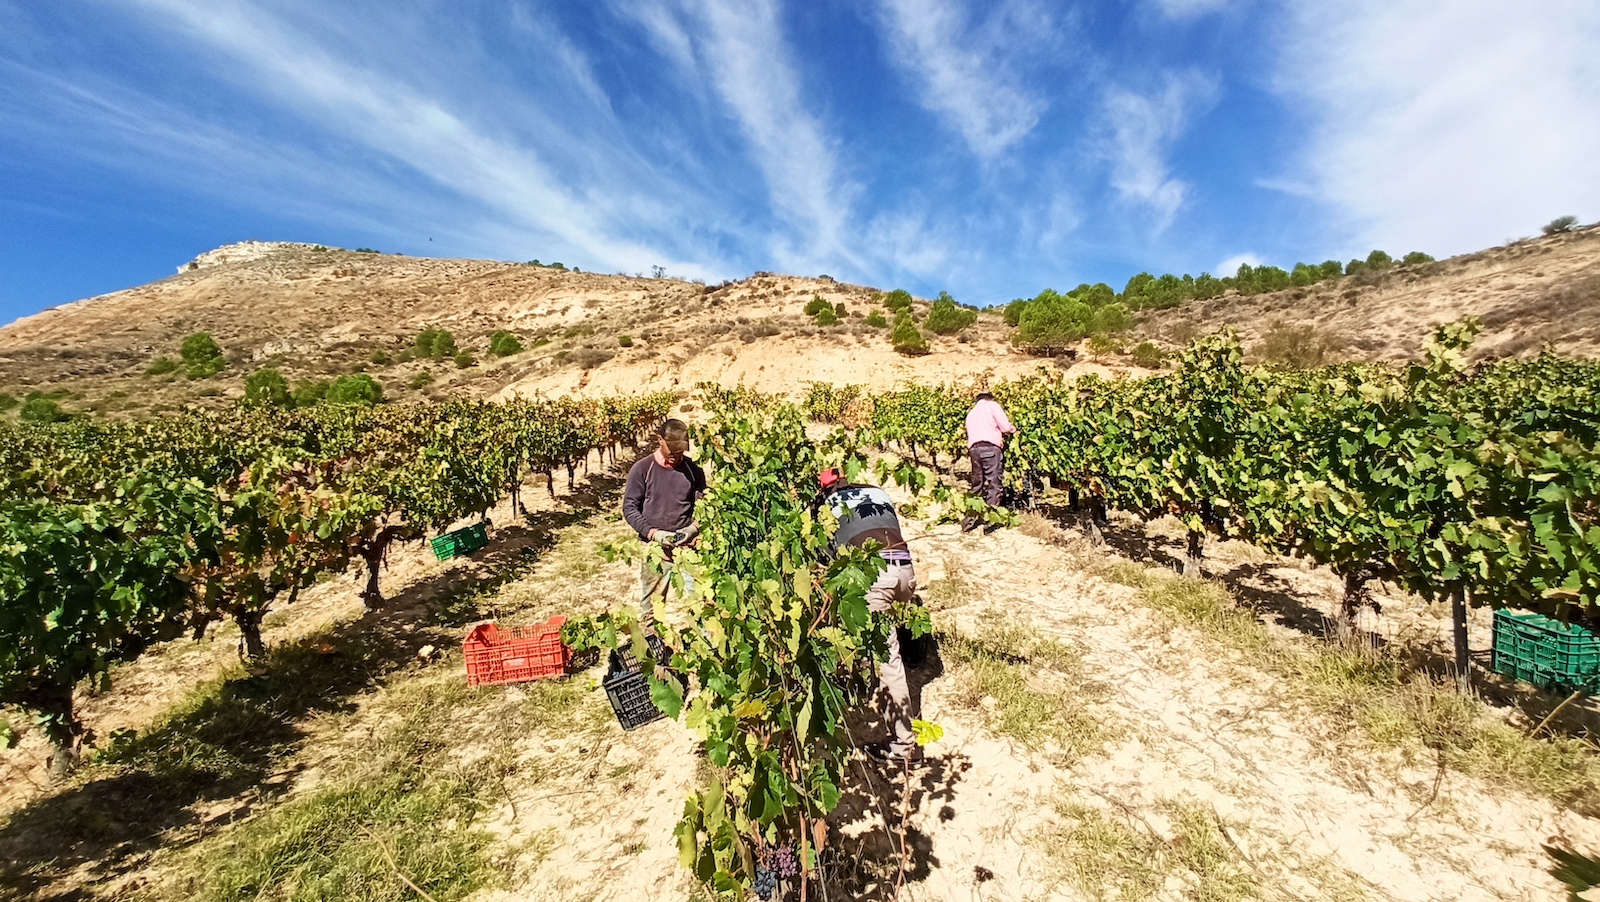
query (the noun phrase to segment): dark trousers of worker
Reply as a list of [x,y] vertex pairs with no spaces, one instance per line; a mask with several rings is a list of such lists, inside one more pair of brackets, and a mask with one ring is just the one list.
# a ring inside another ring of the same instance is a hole
[[1003,463],[1003,450],[999,446],[986,442],[978,442],[970,447],[971,471],[970,479],[973,494],[982,497],[989,506],[999,506],[1002,495]]

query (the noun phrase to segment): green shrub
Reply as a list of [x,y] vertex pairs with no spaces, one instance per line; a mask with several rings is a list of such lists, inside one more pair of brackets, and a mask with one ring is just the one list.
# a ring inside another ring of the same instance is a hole
[[522,351],[523,347],[519,339],[515,334],[505,330],[500,330],[493,333],[490,338],[489,349],[490,354],[497,357],[504,357],[514,355]]
[[1435,258],[1428,254],[1418,251],[1414,251],[1406,254],[1402,259],[1401,263],[1408,266],[1435,262]]
[[469,352],[465,351],[461,351],[454,356],[453,361],[456,367],[460,369],[470,368],[477,365],[477,359]]
[[1131,354],[1132,361],[1139,366],[1152,369],[1161,367],[1165,359],[1165,355],[1158,346],[1149,341],[1143,341],[1134,348]]
[[21,403],[19,399],[10,393],[0,392],[0,412],[7,412],[15,408]]
[[1386,269],[1392,266],[1394,262],[1392,257],[1384,251],[1375,249],[1371,252],[1366,260],[1367,269],[1378,270]]
[[222,356],[222,349],[212,336],[205,332],[196,332],[186,337],[182,343],[180,353],[183,362],[188,365],[203,363],[212,359]]
[[833,326],[839,324],[839,318],[834,308],[830,306],[826,306],[815,315],[815,323],[819,326]]
[[205,332],[197,332],[185,337],[180,349],[180,356],[189,379],[202,379],[214,375],[226,366],[222,350],[212,336]]
[[906,356],[919,356],[929,353],[929,344],[908,312],[903,312],[896,319],[890,340],[895,351]]
[[435,381],[431,373],[424,371],[418,373],[410,380],[409,385],[412,390],[419,390],[431,384]]
[[280,371],[274,368],[264,367],[246,377],[244,403],[248,406],[292,407],[294,402],[289,383]]
[[883,306],[891,311],[898,312],[910,309],[913,305],[913,299],[909,292],[902,289],[896,289],[884,296]]
[[1014,328],[1019,325],[1021,316],[1028,306],[1029,301],[1025,299],[1015,299],[1004,307],[1003,317],[1006,325]]
[[311,379],[301,382],[295,389],[293,395],[295,407],[310,407],[323,402],[330,388],[330,381]]
[[180,367],[179,361],[169,356],[163,355],[155,358],[145,370],[145,375],[150,376],[164,375],[177,371]]
[[375,405],[382,401],[383,394],[381,385],[368,374],[355,374],[336,378],[327,388],[325,395],[325,403],[338,404]]
[[807,316],[815,316],[825,309],[831,309],[831,304],[819,295],[816,295],[805,305],[804,312]]
[[634,342],[634,341],[631,335],[624,334],[618,337],[618,342],[621,347],[632,347]]
[[1546,236],[1570,232],[1578,225],[1577,216],[1567,215],[1559,217],[1542,227],[1542,233]]
[[452,333],[447,330],[429,326],[420,332],[414,342],[414,352],[417,357],[435,360],[441,360],[451,358],[457,354],[456,340]]
[[1124,331],[1130,323],[1126,309],[1121,303],[1101,301],[1098,305],[1086,302],[1075,295],[1062,295],[1049,288],[1028,303],[1019,316],[1018,327],[1012,338],[1014,344],[1031,353],[1046,355],[1059,354],[1075,342],[1092,335]]
[[382,349],[375,349],[370,356],[370,361],[375,365],[387,365],[393,362],[393,359],[389,353]]
[[837,317],[842,320],[847,316],[846,308],[844,303],[841,301],[834,304],[834,312]]
[[1091,355],[1096,358],[1104,357],[1121,350],[1121,342],[1109,335],[1104,333],[1089,335],[1088,346]]
[[875,310],[867,315],[864,321],[866,325],[876,328],[886,328],[889,323],[883,313]]
[[56,400],[46,397],[33,397],[23,402],[19,414],[21,420],[34,423],[52,423],[64,421],[70,418],[70,414],[64,412]]
[[959,333],[973,324],[978,316],[976,311],[958,306],[954,300],[946,293],[941,292],[940,297],[934,303],[927,317],[925,325],[928,330],[941,335],[949,335]]

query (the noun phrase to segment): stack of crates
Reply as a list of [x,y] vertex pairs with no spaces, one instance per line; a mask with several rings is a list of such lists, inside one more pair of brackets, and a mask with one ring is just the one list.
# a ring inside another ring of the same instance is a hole
[[474,628],[465,640],[464,651],[469,686],[511,684],[564,675],[572,659],[572,651],[560,641],[560,629],[567,619],[558,615],[543,623],[530,626],[504,629],[493,623],[485,623]]
[[430,545],[437,559],[443,561],[468,554],[484,547],[487,543],[486,523],[479,523],[437,537],[431,540]]
[[[620,726],[630,731],[642,725],[653,722],[665,716],[650,697],[648,680],[631,650],[629,642],[610,653],[607,673],[602,683]],[[670,660],[672,653],[660,638],[652,634],[646,636],[651,657],[657,662],[664,664]],[[682,675],[668,670],[669,675],[678,681],[681,687],[688,683]]]
[[1582,625],[1565,623],[1536,613],[1500,609],[1494,612],[1492,666],[1495,671],[1552,691],[1565,692],[1580,691],[1592,693],[1600,689],[1600,637]]

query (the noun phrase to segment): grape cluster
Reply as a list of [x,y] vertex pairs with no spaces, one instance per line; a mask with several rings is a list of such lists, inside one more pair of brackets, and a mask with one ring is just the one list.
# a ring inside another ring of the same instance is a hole
[[767,847],[759,852],[755,882],[752,888],[761,899],[767,900],[774,894],[778,878],[793,879],[799,874],[798,859],[793,845]]
[[778,875],[784,878],[794,878],[798,872],[798,859],[793,846],[786,845],[776,847],[771,850],[769,863],[777,871]]
[[777,885],[777,876],[776,872],[765,867],[757,867],[756,877],[751,888],[761,900],[768,900],[773,896]]

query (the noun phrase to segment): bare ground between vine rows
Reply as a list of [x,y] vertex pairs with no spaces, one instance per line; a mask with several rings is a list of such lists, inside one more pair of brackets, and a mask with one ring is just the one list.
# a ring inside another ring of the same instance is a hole
[[[983,694],[973,666],[945,649],[945,664],[914,672],[925,716],[947,729],[927,768],[913,773],[904,899],[1064,899],[1119,898],[1548,899],[1558,894],[1537,845],[1559,835],[1585,848],[1600,846],[1600,824],[1543,801],[1371,747],[1355,729],[1306,712],[1297,688],[1145,606],[1134,590],[1094,575],[1104,550],[1047,543],[1016,531],[965,535],[945,526],[912,530],[919,571],[939,628],[974,637],[1006,624],[1036,640],[1056,638],[1071,655],[1057,667],[1024,662],[1008,673],[1090,726],[1088,749],[1006,735],[1007,700]],[[593,670],[577,677],[588,695],[569,721],[510,736],[495,733],[496,718],[530,690],[494,689],[462,709],[448,755],[464,762],[510,745],[512,782],[483,802],[503,879],[478,899],[683,899],[696,892],[677,863],[671,830],[700,766],[683,727],[664,720],[625,734],[612,722]],[[517,622],[601,609],[633,595],[632,569],[596,560],[597,543],[626,533],[603,512],[568,528],[530,569],[484,602]],[[836,857],[829,860],[834,899],[894,896],[901,797],[898,776],[858,760],[834,829]],[[388,718],[386,694],[461,666],[457,655],[410,671],[354,699],[350,709],[307,720],[289,798],[310,789]],[[182,667],[163,659],[141,675],[142,661],[120,680],[114,708],[94,700],[87,709],[97,726],[145,724],[215,665],[197,656]],[[397,557],[385,588],[412,599],[443,571],[486,566],[482,561],[435,565],[416,548]],[[333,583],[304,600],[294,627],[356,618],[354,586]],[[179,849],[155,849],[123,886],[143,881],[154,899],[184,859]],[[1312,573],[1302,583],[1274,588],[1310,609],[1325,602],[1324,576]],[[1161,854],[1153,874],[1115,866],[1117,850]],[[1252,551],[1223,548],[1213,567],[1231,573]],[[1072,873],[1082,862],[1111,863],[1098,885]],[[176,833],[225,835],[231,827],[215,825]],[[1182,854],[1206,843],[1219,852],[1209,857]],[[114,883],[100,885],[97,897],[117,897]],[[1186,815],[1206,815],[1200,831]],[[1285,642],[1311,641],[1286,630]],[[859,739],[877,738],[861,724]]]

